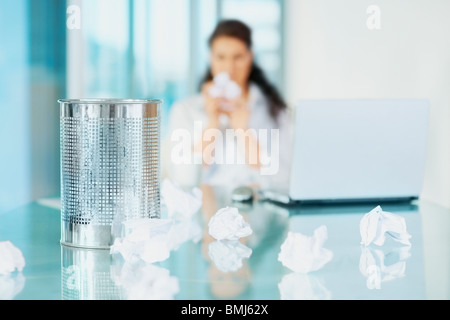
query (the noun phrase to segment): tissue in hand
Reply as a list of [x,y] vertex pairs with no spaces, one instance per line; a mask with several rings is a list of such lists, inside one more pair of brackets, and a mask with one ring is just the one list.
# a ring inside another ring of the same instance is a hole
[[382,246],[385,241],[385,233],[390,236],[396,241],[408,246],[411,245],[409,240],[412,236],[407,232],[405,219],[398,215],[383,211],[381,207],[377,205],[377,207],[362,217],[360,224],[361,244],[368,246],[372,243],[378,246]]
[[243,259],[251,257],[252,250],[248,247],[236,240],[225,240],[223,241],[216,241],[209,244],[208,248],[208,252],[209,256],[219,270],[226,273],[229,272],[234,272],[240,269],[243,265]]
[[0,275],[6,275],[13,272],[17,270],[17,271],[21,272],[25,265],[25,260],[23,255],[20,249],[15,246],[12,242],[8,241],[3,241],[5,242],[0,242]]
[[168,216],[171,218],[183,219],[187,219],[191,218],[194,214],[198,212],[202,205],[202,192],[199,188],[194,188],[191,192],[187,192],[177,185],[168,179],[165,179],[162,184],[161,193],[162,201],[166,206],[168,210]]
[[209,227],[209,234],[217,240],[238,240],[239,238],[246,237],[252,234],[252,230],[249,224],[245,221],[243,217],[239,212],[237,208],[230,207],[226,207],[219,210],[210,220],[208,225]]
[[306,273],[320,269],[332,259],[333,253],[329,250],[322,247],[327,238],[327,230],[326,226],[321,226],[314,231],[314,235],[311,237],[301,234],[302,233],[289,232],[287,237],[281,246],[281,250],[278,256],[278,260],[285,266],[295,272]]
[[[214,79],[214,85],[210,89],[209,93],[211,97],[218,98],[223,98],[229,100],[237,99],[242,95],[242,91],[239,85],[230,79],[229,73],[219,73]],[[230,106],[224,105],[223,108],[226,109],[230,109]]]

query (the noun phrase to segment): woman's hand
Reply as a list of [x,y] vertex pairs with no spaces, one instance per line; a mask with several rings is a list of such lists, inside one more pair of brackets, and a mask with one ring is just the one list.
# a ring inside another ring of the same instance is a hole
[[207,134],[209,130],[214,129],[220,129],[220,115],[224,113],[221,108],[222,100],[221,98],[215,98],[210,95],[210,88],[215,84],[211,81],[204,84],[202,88],[202,93],[204,100],[204,105],[208,118],[208,123],[206,127],[203,132],[201,141],[196,145],[194,147],[194,152],[202,155],[203,162],[205,166],[206,166],[213,162],[213,159],[211,153],[207,153],[205,156],[205,149],[210,147],[210,145],[215,143],[215,139],[211,140],[208,134]]
[[230,100],[223,98],[210,97],[209,91],[214,84],[212,81],[204,84],[202,88],[202,93],[205,100],[205,108],[209,121],[208,128],[220,128],[219,116],[223,114],[228,116],[230,120],[230,127],[234,129],[241,129],[248,130],[248,123],[250,116],[250,111],[248,107],[246,99],[242,97],[236,99]]
[[236,130],[239,129],[243,129],[245,132],[248,128],[248,124],[250,116],[250,111],[247,102],[244,98],[241,97],[227,102],[234,107],[226,114],[229,116],[231,129],[232,128]]
[[238,145],[243,145],[244,149],[245,159],[247,164],[254,169],[260,169],[261,165],[260,154],[260,147],[256,136],[255,136],[250,132],[248,132],[249,126],[249,122],[251,111],[245,98],[242,97],[228,102],[232,107],[231,111],[227,113],[229,117],[230,121],[230,125],[232,129],[236,130],[236,135],[239,140],[240,138],[242,143]]
[[215,98],[210,96],[209,92],[214,83],[211,81],[204,84],[202,88],[202,93],[205,103],[205,109],[208,116],[209,122],[208,127],[213,128],[219,128],[220,125],[219,120],[220,115],[223,113],[221,109],[221,98]]

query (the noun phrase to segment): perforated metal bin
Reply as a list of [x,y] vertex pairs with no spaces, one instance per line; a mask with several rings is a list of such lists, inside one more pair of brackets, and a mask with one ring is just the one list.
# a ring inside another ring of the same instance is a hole
[[112,230],[114,225],[135,218],[160,218],[160,111],[162,100],[116,100],[90,99],[88,100],[59,100],[60,106],[61,184],[61,243],[65,245],[84,248],[107,249],[113,244],[114,239]]

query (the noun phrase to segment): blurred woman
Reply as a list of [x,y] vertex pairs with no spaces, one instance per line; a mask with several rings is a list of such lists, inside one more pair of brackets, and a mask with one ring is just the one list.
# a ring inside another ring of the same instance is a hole
[[[210,54],[210,66],[201,82],[201,93],[178,102],[173,105],[170,116],[170,129],[172,141],[172,149],[171,156],[172,162],[180,164],[178,160],[184,156],[179,139],[183,132],[189,132],[192,138],[189,147],[193,154],[191,161],[201,165],[201,170],[197,171],[192,165],[189,170],[185,162],[182,170],[172,171],[169,177],[183,185],[224,185],[230,188],[241,186],[254,186],[258,188],[267,188],[286,189],[289,179],[291,140],[291,122],[287,105],[276,88],[268,81],[263,71],[255,62],[252,47],[252,33],[250,28],[239,20],[224,20],[217,25],[209,40]],[[183,178],[187,173],[192,175],[192,183],[182,183]]]

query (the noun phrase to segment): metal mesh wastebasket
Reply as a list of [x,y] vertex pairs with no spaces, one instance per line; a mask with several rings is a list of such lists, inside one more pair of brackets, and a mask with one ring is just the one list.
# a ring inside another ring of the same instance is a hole
[[59,100],[60,106],[61,182],[61,244],[77,247],[107,249],[112,245],[114,240],[112,229],[117,223],[136,218],[160,218],[160,111],[162,100],[118,100],[91,99],[87,100]]

